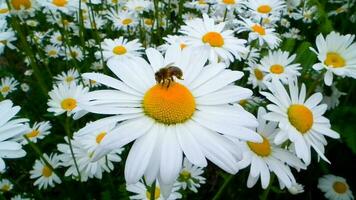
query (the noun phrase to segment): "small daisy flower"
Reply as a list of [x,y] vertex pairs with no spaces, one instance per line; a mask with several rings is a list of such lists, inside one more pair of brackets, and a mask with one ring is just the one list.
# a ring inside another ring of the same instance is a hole
[[61,83],[70,85],[74,83],[77,84],[78,82],[79,76],[79,72],[75,69],[71,69],[66,72],[62,72],[62,73],[52,78],[58,83],[56,84],[61,84]]
[[263,25],[256,23],[249,19],[244,19],[242,20],[237,23],[241,24],[242,25],[235,30],[238,32],[242,32],[247,31],[249,32],[248,39],[249,42],[256,40],[257,40],[260,46],[264,45],[266,43],[270,49],[274,49],[278,47],[281,41],[281,40],[277,35],[274,28],[268,28]]
[[[39,140],[42,140],[43,138],[51,133],[50,130],[52,127],[51,123],[48,121],[45,121],[41,122],[35,122],[33,125],[25,135],[31,142],[35,143]],[[27,144],[27,140],[25,140],[21,138],[22,142],[20,143],[24,144]]]
[[339,100],[341,96],[346,95],[346,93],[342,92],[337,89],[335,84],[334,84],[329,87],[327,86],[323,87],[325,88],[319,87],[318,88],[317,86],[316,91],[323,93],[323,98],[322,103],[324,103],[328,105],[328,110],[336,108],[339,104],[340,102]]
[[69,14],[75,11],[76,11],[77,4],[79,4],[79,1],[75,0],[41,0],[43,1],[38,1],[40,2],[42,7],[44,7],[45,11],[50,12],[54,12],[54,13],[58,11],[65,12],[63,13]]
[[50,38],[50,41],[52,45],[59,46],[59,47],[63,46],[63,39],[64,39],[59,31],[57,31],[53,33]]
[[246,47],[244,45],[246,42],[246,40],[235,38],[232,30],[225,30],[225,23],[223,22],[215,25],[214,18],[209,18],[207,14],[203,14],[203,19],[200,18],[189,21],[186,21],[186,25],[182,27],[181,32],[187,36],[187,45],[195,48],[199,48],[202,54],[205,54],[209,56],[209,62],[216,63],[220,58],[226,62],[233,62],[235,59],[240,60],[243,53],[247,51]]
[[245,71],[249,71],[249,73],[248,84],[252,84],[252,87],[254,88],[258,87],[260,91],[266,88],[264,81],[265,83],[265,72],[263,72],[261,67],[259,65],[253,64],[251,66],[244,69]]
[[329,174],[319,178],[318,184],[318,188],[324,193],[325,198],[329,199],[330,200],[341,200],[339,199],[346,200],[353,200],[354,198],[349,186],[347,183],[345,178],[337,176],[330,174]]
[[[114,150],[109,153],[104,157],[94,162],[92,159],[94,152],[84,148],[81,143],[76,140],[71,140],[72,147],[73,149],[74,157],[78,166],[81,179],[79,180],[82,182],[86,182],[90,178],[94,178],[101,179],[104,172],[111,172],[114,168],[114,163],[122,161],[120,155],[123,150],[122,148]],[[59,156],[62,166],[68,167],[65,173],[65,177],[66,176],[80,177],[79,176],[77,169],[71,153],[71,150],[68,144],[58,144],[57,147],[61,153]],[[68,140],[66,137],[65,139],[67,142]]]
[[240,168],[244,168],[250,165],[250,173],[247,182],[247,186],[250,188],[255,185],[259,178],[261,179],[262,188],[266,189],[269,184],[270,180],[270,172],[273,172],[277,177],[280,183],[281,189],[285,186],[288,188],[292,187],[292,184],[296,182],[294,177],[289,167],[295,167],[297,170],[306,168],[304,164],[293,154],[287,150],[273,143],[274,138],[277,131],[277,123],[273,122],[266,123],[268,122],[262,117],[266,114],[266,110],[262,106],[258,110],[258,114],[257,118],[259,122],[259,126],[257,127],[257,131],[263,138],[263,143],[245,142],[236,141],[242,150],[242,159],[238,164]]
[[30,178],[32,179],[36,179],[36,180],[33,185],[38,187],[40,190],[43,189],[47,189],[48,186],[53,187],[56,185],[54,184],[59,184],[62,182],[61,181],[57,174],[54,173],[53,169],[55,169],[59,167],[60,166],[59,157],[57,154],[51,154],[49,157],[47,154],[43,154],[43,156],[48,162],[51,166],[52,167],[48,166],[47,165],[44,161],[40,160],[36,160],[32,170],[30,172]]
[[[142,180],[134,184],[127,184],[126,186],[126,190],[130,192],[134,193],[131,197],[130,195],[130,199],[145,200],[150,200],[152,199],[151,194],[151,188],[145,185]],[[162,193],[159,182],[157,180],[156,183],[154,195],[154,199],[157,200],[172,200],[181,199],[182,197],[182,195],[178,192],[179,188],[180,187],[176,184],[173,188],[169,195],[168,196],[167,194],[168,198],[165,198]]]
[[179,45],[181,49],[183,49],[187,47],[187,43],[188,41],[186,37],[185,36],[171,35],[166,36],[168,37],[162,38],[167,42],[159,47],[160,51],[165,52],[168,48],[169,46],[174,45]]
[[16,49],[16,47],[11,43],[13,42],[17,40],[17,39],[14,32],[10,29],[11,30],[1,30],[0,28],[0,55],[3,54],[5,46],[11,49]]
[[20,86],[22,91],[24,92],[28,92],[30,88],[28,84],[26,83],[22,83]]
[[0,193],[5,193],[11,191],[13,188],[13,184],[7,179],[4,179],[0,180]]
[[199,188],[201,184],[205,184],[205,180],[207,180],[201,175],[204,173],[203,169],[197,166],[195,166],[186,159],[184,159],[183,166],[183,167],[179,175],[178,180],[179,186],[184,190],[188,189],[196,193],[198,192],[197,188]]
[[11,9],[10,10],[12,13],[17,14],[24,17],[29,16],[27,15],[33,16],[34,14],[35,9],[39,8],[36,0],[10,0],[9,3]]
[[252,11],[254,15],[260,18],[265,18],[271,15],[273,15],[280,16],[281,14],[285,9],[286,8],[285,1],[281,0],[250,0],[246,2],[246,6]]
[[344,35],[334,32],[332,32],[324,38],[322,34],[318,35],[316,39],[316,44],[317,50],[311,48],[312,51],[317,54],[320,63],[314,64],[312,69],[319,71],[326,68],[326,72],[324,76],[324,81],[327,86],[331,86],[333,79],[333,74],[343,77],[351,77],[356,79],[356,54],[353,52],[356,48],[356,42],[354,42],[355,35],[349,35],[351,34]]
[[49,93],[50,98],[47,104],[50,107],[46,110],[49,112],[53,112],[55,116],[60,115],[67,112],[67,116],[74,114],[73,118],[79,118],[85,114],[86,112],[81,109],[80,105],[89,89],[86,87],[81,86],[83,85],[70,84],[70,85],[61,83],[63,84],[55,85],[53,88]]
[[282,83],[287,84],[288,80],[292,80],[299,76],[300,74],[299,70],[301,69],[300,64],[293,64],[294,59],[295,61],[296,56],[295,54],[291,55],[286,51],[277,50],[279,51],[269,51],[268,55],[262,58],[259,65],[262,70],[262,71],[266,72],[265,81],[270,81],[273,79],[277,79],[281,81]]
[[314,6],[310,7],[304,7],[297,10],[295,11],[297,12],[292,13],[292,17],[296,20],[301,20],[305,23],[310,23],[314,21],[318,18],[317,12],[318,10],[317,6]]
[[58,46],[50,45],[46,45],[45,50],[47,56],[51,58],[59,58],[57,57],[61,56],[62,52],[61,50]]
[[3,77],[5,78],[1,78],[0,91],[3,97],[5,97],[10,93],[18,89],[15,87],[19,84],[18,82],[15,78],[11,77]]
[[271,93],[263,92],[259,92],[272,102],[266,108],[272,112],[265,115],[265,119],[272,121],[278,122],[280,130],[273,141],[277,144],[281,144],[289,139],[292,143],[294,149],[297,156],[303,160],[306,165],[309,165],[311,160],[311,147],[315,150],[322,159],[329,162],[324,154],[324,147],[327,143],[324,136],[327,136],[336,139],[340,137],[338,133],[332,130],[329,120],[323,116],[327,108],[327,104],[319,104],[322,100],[322,93],[315,93],[306,99],[306,88],[303,83],[300,92],[299,90],[297,80],[289,81],[289,94],[279,80],[272,80],[272,82],[267,85]]
[[126,6],[128,10],[139,13],[142,13],[143,11],[147,11],[151,9],[152,9],[153,5],[151,1],[143,0],[130,0],[124,5]]
[[[127,59],[131,59],[140,56],[141,54],[140,50],[143,50],[142,46],[137,39],[130,41],[129,41],[123,37],[119,37],[118,39],[104,39],[104,40],[101,44],[102,48],[102,52],[104,59],[108,62],[116,63],[118,60]],[[95,54],[98,59],[101,58],[101,52],[96,52]]]
[[137,19],[133,12],[126,11],[122,11],[118,13],[116,11],[112,10],[108,15],[108,19],[112,22],[115,28],[119,30],[127,30],[128,27],[134,27],[138,24]]
[[0,122],[0,171],[4,171],[6,166],[3,158],[20,158],[25,156],[26,152],[22,148],[21,144],[20,144],[13,139],[24,134],[28,130],[28,126],[24,123],[29,120],[22,118],[13,119],[18,112],[19,112],[20,108],[18,105],[13,107],[13,103],[9,100],[5,100],[0,102],[0,111],[1,115]]
[[66,56],[64,57],[67,61],[68,60],[74,59],[78,61],[82,61],[84,58],[84,57],[81,47],[77,46],[73,46],[69,48],[66,48],[66,53],[65,51]]

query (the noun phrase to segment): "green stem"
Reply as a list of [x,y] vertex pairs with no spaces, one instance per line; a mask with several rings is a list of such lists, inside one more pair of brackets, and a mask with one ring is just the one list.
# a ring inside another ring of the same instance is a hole
[[154,0],[154,12],[156,24],[156,35],[157,43],[156,45],[160,44],[161,33],[160,32],[160,21],[159,17],[160,19],[159,12],[159,0]]
[[267,200],[269,193],[273,184],[273,183],[275,176],[274,174],[271,174],[270,182],[268,186],[263,192],[260,197],[260,200]]
[[79,168],[75,157],[71,141],[72,139],[72,135],[70,129],[70,118],[68,117],[66,117],[65,124],[65,131],[67,135],[69,148],[70,148],[71,155],[73,159],[75,167],[77,171],[79,180],[81,181],[81,176]]
[[226,7],[223,19],[223,21],[225,21],[227,16],[228,8]]
[[150,200],[155,200],[155,193],[156,185],[156,181],[154,181],[150,189]]
[[220,187],[218,191],[215,195],[212,200],[216,200],[220,199],[221,196],[223,192],[228,185],[231,181],[233,179],[234,175],[230,175],[232,174],[228,175],[228,177],[226,177],[224,182],[222,186]]

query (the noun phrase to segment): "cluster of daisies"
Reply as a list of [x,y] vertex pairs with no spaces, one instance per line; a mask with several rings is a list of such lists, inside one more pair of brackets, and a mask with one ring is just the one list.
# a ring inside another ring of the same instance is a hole
[[[282,48],[287,41],[300,43],[305,39],[309,28],[321,22],[345,15],[350,22],[356,21],[356,15],[350,11],[355,8],[354,1],[335,0],[327,2],[331,9],[322,13],[318,12],[320,5],[308,0],[198,0],[194,1],[106,0],[0,0],[0,66],[16,65],[22,73],[1,73],[0,94],[0,193],[16,199],[35,199],[37,194],[20,194],[11,192],[19,180],[12,180],[7,173],[17,166],[10,159],[27,158],[25,150],[30,149],[37,158],[26,176],[41,191],[54,187],[61,188],[61,184],[66,181],[89,182],[93,179],[103,180],[104,175],[119,171],[131,199],[142,199],[146,200],[187,198],[188,191],[195,193],[209,180],[204,177],[204,170],[219,168],[229,174],[248,173],[246,187],[252,188],[259,182],[263,190],[278,182],[279,190],[285,190],[294,195],[305,192],[303,184],[299,183],[295,175],[316,162],[330,162],[324,153],[329,139],[340,139],[339,134],[331,129],[331,123],[324,113],[338,106],[340,97],[347,94],[338,90],[338,83],[349,78],[356,79],[356,46],[355,35],[330,31],[326,34],[317,33],[302,52],[293,53],[291,48]],[[320,178],[317,186],[328,199],[354,199],[351,189],[344,178],[329,174]],[[310,66],[305,66],[301,54],[315,57]],[[13,64],[10,58],[14,53],[19,61]],[[21,95],[37,104],[25,102]],[[46,107],[45,112],[32,107]],[[14,106],[17,101],[23,103]]]

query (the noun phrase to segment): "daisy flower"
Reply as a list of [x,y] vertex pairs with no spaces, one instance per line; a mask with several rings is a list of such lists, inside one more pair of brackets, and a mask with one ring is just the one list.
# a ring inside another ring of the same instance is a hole
[[324,147],[327,143],[324,135],[335,139],[340,137],[338,133],[332,130],[329,120],[323,116],[327,108],[327,104],[319,104],[322,100],[322,93],[315,93],[307,99],[306,96],[306,88],[303,83],[300,92],[299,90],[297,80],[289,81],[289,94],[279,80],[272,80],[272,83],[268,84],[268,88],[271,93],[265,92],[259,92],[272,102],[266,108],[272,112],[265,115],[265,119],[272,121],[278,122],[280,130],[273,141],[277,144],[280,144],[289,139],[292,143],[294,149],[297,156],[303,160],[306,165],[309,165],[311,160],[311,147],[316,151],[321,158],[328,162],[329,162],[324,155]]
[[56,12],[60,11],[64,13],[69,14],[75,11],[76,11],[77,5],[78,3],[79,5],[79,1],[75,0],[42,0],[38,2],[40,2],[42,7],[44,7],[45,11],[50,12],[56,13]]
[[[120,162],[121,160],[120,154],[124,149],[117,149],[112,151],[105,156],[98,160],[94,162],[92,159],[94,152],[84,148],[81,143],[77,140],[71,140],[74,157],[73,159],[69,145],[67,144],[58,144],[57,148],[61,153],[59,156],[61,162],[61,166],[69,167],[68,168],[65,173],[65,177],[66,176],[80,177],[80,182],[86,182],[90,178],[94,178],[101,179],[104,172],[111,172],[114,168],[114,162]],[[79,175],[78,173],[74,159],[75,159],[79,170]],[[68,139],[66,137],[65,139],[67,143]]]
[[183,167],[179,175],[178,180],[179,186],[184,190],[188,189],[196,193],[198,192],[197,188],[199,188],[201,184],[205,184],[205,180],[207,180],[201,175],[204,173],[203,169],[190,163],[187,159],[184,159],[183,166]]
[[256,40],[257,40],[260,46],[264,45],[266,43],[270,49],[273,49],[279,46],[281,40],[277,35],[274,28],[268,28],[263,25],[256,23],[249,19],[244,19],[237,22],[242,25],[236,29],[237,33],[247,31],[249,32],[248,39],[249,42]]
[[3,97],[5,97],[10,93],[18,89],[15,87],[19,84],[17,80],[12,77],[3,77],[5,78],[1,78],[0,91]]
[[316,39],[316,44],[317,50],[311,48],[312,51],[317,54],[320,63],[314,64],[312,69],[319,71],[326,68],[326,72],[324,77],[324,81],[327,86],[331,86],[333,79],[333,74],[343,77],[347,76],[348,77],[356,78],[356,54],[353,52],[356,48],[356,43],[352,41],[354,41],[355,36],[350,34],[344,35],[334,32],[332,32],[324,38],[322,34],[318,35]]
[[341,200],[339,199],[346,200],[353,200],[354,198],[349,186],[347,183],[345,178],[337,176],[330,174],[326,175],[322,176],[324,177],[319,178],[318,185],[317,187],[324,193],[325,198],[329,199],[330,200]]
[[81,47],[77,46],[73,46],[69,48],[66,48],[66,53],[65,51],[66,56],[64,57],[67,61],[68,60],[74,59],[78,61],[82,61],[84,58],[84,57]]
[[10,13],[6,2],[1,2],[0,5],[0,20],[3,19],[4,19],[9,16]]
[[175,45],[179,45],[181,49],[183,49],[187,47],[187,43],[188,41],[186,37],[185,36],[173,35],[167,35],[169,36],[162,38],[164,39],[166,43],[160,46],[159,49],[160,51],[164,52],[170,47],[168,46]]
[[[139,43],[138,39],[135,39],[131,41],[129,41],[123,37],[119,37],[118,39],[104,39],[104,40],[101,44],[103,57],[108,63],[110,62],[114,63],[118,61],[119,60],[127,59],[131,59],[140,56],[141,54],[140,50],[142,50],[143,49],[141,43]],[[95,54],[98,59],[101,58],[101,52],[99,51],[95,53]]]
[[57,31],[53,33],[50,38],[50,41],[52,45],[59,46],[59,47],[63,46],[63,38],[60,32],[58,31]]
[[55,116],[60,115],[66,112],[68,117],[69,116],[73,114],[74,114],[73,118],[77,119],[87,113],[80,108],[80,104],[84,101],[84,95],[88,92],[88,88],[81,85],[71,84],[70,85],[62,83],[58,85],[54,85],[53,89],[49,92],[50,99],[49,100],[47,104],[50,107],[46,110],[49,112],[53,112]]
[[153,5],[152,2],[145,0],[131,0],[127,2],[126,1],[125,7],[127,7],[127,9],[134,12],[141,13],[144,11],[148,11],[148,10],[152,9]]
[[0,194],[3,193],[11,191],[13,188],[13,184],[7,179],[4,179],[0,180]]
[[258,110],[257,118],[259,122],[259,126],[257,127],[257,131],[263,138],[263,143],[248,142],[244,142],[236,141],[239,145],[243,152],[241,162],[240,160],[238,164],[241,169],[250,166],[250,171],[249,176],[247,182],[247,187],[252,188],[261,177],[261,182],[262,188],[266,189],[269,184],[270,180],[270,172],[273,172],[277,177],[280,183],[281,189],[285,186],[288,188],[292,187],[292,184],[296,182],[294,177],[289,167],[295,167],[297,170],[306,168],[304,164],[293,154],[287,150],[273,143],[274,138],[277,131],[277,123],[273,122],[266,123],[266,121],[263,117],[266,113],[266,111],[262,106]]
[[252,11],[254,15],[260,18],[265,18],[271,15],[275,15],[279,16],[285,9],[286,8],[285,1],[281,0],[250,0],[246,2],[246,6]]
[[19,14],[21,16],[29,16],[27,15],[33,16],[34,14],[35,8],[36,10],[38,6],[37,4],[37,0],[9,0],[10,10],[11,12],[15,14]]
[[74,84],[72,83],[77,84],[78,82],[79,77],[79,73],[76,69],[72,68],[66,72],[62,72],[62,73],[52,78],[58,83],[56,84],[61,84],[61,83],[69,85]]
[[[126,186],[126,190],[130,192],[134,193],[131,197],[130,195],[130,199],[145,200],[151,200],[151,188],[145,185],[142,180],[134,184],[127,184]],[[154,199],[157,200],[170,200],[181,199],[182,197],[182,195],[178,192],[179,188],[179,186],[175,185],[170,193],[167,198],[164,197],[161,191],[161,189],[158,181],[156,181],[156,183],[154,195]]]
[[33,185],[38,187],[40,190],[43,189],[47,189],[48,186],[53,187],[56,185],[54,184],[60,184],[61,182],[60,178],[54,173],[53,169],[55,169],[59,167],[60,166],[59,157],[57,154],[51,154],[49,157],[47,154],[43,154],[43,156],[48,162],[51,166],[50,168],[44,161],[40,160],[36,160],[32,170],[30,172],[30,178],[32,179],[36,179],[36,180]]
[[[33,125],[25,135],[31,142],[36,143],[38,139],[39,140],[42,140],[43,138],[51,133],[50,130],[52,127],[51,123],[48,121],[44,121],[42,122],[35,122]],[[27,140],[23,139],[23,136],[21,139],[21,143],[23,144],[27,144],[28,143]]]
[[209,56],[209,61],[215,63],[220,59],[224,60],[226,62],[233,62],[235,59],[240,60],[243,53],[247,51],[244,45],[246,41],[242,39],[235,38],[232,30],[225,30],[224,26],[226,26],[224,22],[215,25],[214,18],[209,18],[207,14],[203,14],[203,19],[200,18],[188,21],[186,21],[186,25],[182,26],[181,32],[187,36],[187,45],[195,48],[199,48],[202,54],[205,54]]
[[16,47],[11,43],[13,42],[17,40],[17,39],[14,32],[10,29],[11,30],[1,30],[1,27],[0,30],[0,55],[3,54],[5,46],[11,49],[16,49]]
[[335,84],[333,84],[329,87],[327,86],[323,88],[322,87],[318,87],[317,86],[316,91],[323,93],[323,98],[322,103],[323,103],[327,104],[328,108],[328,110],[336,108],[339,104],[341,102],[339,101],[340,97],[347,94],[347,93],[342,92],[337,89]]
[[61,56],[61,50],[58,46],[50,45],[46,45],[45,49],[44,49],[46,53],[47,56],[51,58],[59,58],[57,57]]
[[128,27],[134,27],[138,24],[137,19],[133,12],[125,11],[121,11],[117,13],[117,12],[113,10],[109,13],[108,14],[108,18],[113,24],[116,29],[121,30],[127,30]]
[[[184,154],[191,163],[200,167],[207,166],[207,158],[221,168],[230,173],[237,173],[237,167],[236,152],[233,143],[223,135],[228,135],[245,140],[258,142],[262,141],[260,136],[247,128],[257,126],[257,122],[254,116],[239,106],[233,106],[229,104],[244,99],[252,95],[250,90],[234,85],[234,81],[238,80],[243,76],[243,72],[227,70],[223,63],[204,66],[208,58],[188,48],[182,50],[177,44],[169,47],[164,58],[158,50],[151,48],[147,49],[146,53],[150,64],[141,58],[125,61],[109,67],[119,79],[97,73],[87,73],[82,76],[94,80],[113,89],[95,91],[88,94],[90,101],[85,108],[89,112],[114,116],[104,118],[108,124],[114,122],[120,122],[112,132],[105,137],[98,147],[94,160],[100,158],[113,149],[121,147],[133,141],[133,145],[126,160],[125,177],[128,184],[133,184],[139,181],[144,174],[146,182],[150,184],[158,177],[162,186],[167,186],[163,192],[167,194],[181,171]],[[171,65],[178,67],[177,75],[182,74],[183,80],[160,80],[161,75],[164,75],[165,67]],[[230,120],[226,121],[228,115]]]
[[292,80],[296,78],[296,77],[300,75],[299,70],[301,69],[300,64],[293,64],[294,59],[295,61],[296,56],[295,54],[291,55],[286,51],[277,50],[279,51],[269,51],[268,55],[262,58],[260,62],[260,66],[262,70],[262,71],[266,72],[265,81],[270,81],[273,79],[277,79],[281,81],[282,83],[287,84],[288,80]]
[[262,69],[259,65],[253,64],[251,66],[244,69],[244,70],[249,71],[249,73],[248,84],[252,84],[253,89],[254,88],[258,87],[261,91],[262,88],[262,90],[266,88],[265,83],[265,74],[262,70]]
[[22,118],[17,119],[13,119],[20,109],[19,105],[13,107],[13,103],[9,100],[5,100],[0,102],[0,111],[1,115],[0,122],[0,171],[4,170],[6,166],[3,159],[14,158],[20,158],[25,156],[26,152],[23,150],[21,145],[12,139],[25,133],[28,129],[27,125],[23,124],[29,120]]

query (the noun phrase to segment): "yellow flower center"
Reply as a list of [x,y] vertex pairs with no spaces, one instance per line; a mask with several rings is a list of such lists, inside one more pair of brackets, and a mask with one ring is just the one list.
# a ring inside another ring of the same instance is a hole
[[271,147],[268,139],[264,137],[263,138],[263,142],[261,143],[247,142],[248,145],[251,150],[258,155],[262,157],[265,157],[270,155],[271,153]]
[[74,77],[73,76],[70,76],[66,77],[65,81],[68,83],[72,82],[74,79]]
[[243,99],[239,101],[239,104],[244,107],[248,104],[248,100],[247,99]]
[[173,124],[182,123],[186,121],[191,118],[195,111],[196,106],[194,97],[189,90],[183,85],[173,82],[167,89],[166,85],[157,84],[148,90],[144,96],[143,103],[143,108],[146,114],[157,121],[168,125]]
[[66,110],[67,111],[71,111],[76,108],[77,104],[77,101],[75,99],[71,98],[67,98],[63,100],[62,99],[61,105],[62,109]]
[[205,0],[199,0],[198,3],[198,4],[202,5],[207,4]]
[[144,23],[149,26],[152,26],[153,24],[153,20],[148,18],[144,20]]
[[127,19],[122,20],[122,24],[127,25],[131,24],[133,21],[133,20],[129,18],[125,18]]
[[32,131],[26,134],[26,135],[28,138],[32,138],[36,137],[41,133],[37,130],[32,130]]
[[348,187],[347,186],[346,184],[342,182],[336,181],[333,185],[333,187],[334,191],[340,194],[342,194],[346,192]]
[[10,87],[8,86],[3,86],[1,89],[2,94],[3,93],[6,93],[10,91]]
[[103,139],[106,135],[107,134],[105,131],[100,133],[96,136],[96,143],[99,144],[100,144]]
[[72,58],[77,58],[78,56],[78,52],[74,51],[71,51],[70,54]]
[[58,36],[55,38],[59,41],[62,41],[62,36]]
[[45,166],[44,166],[42,170],[42,174],[43,176],[48,178],[49,177],[52,175],[52,171],[47,165]]
[[257,10],[259,13],[267,14],[271,12],[272,10],[271,6],[267,5],[262,5],[258,7]]
[[[157,187],[155,189],[154,199],[159,199],[160,197],[160,189],[161,188]],[[149,192],[147,189],[146,194],[147,199],[151,199],[151,195],[150,190]]]
[[282,65],[276,64],[274,66],[273,64],[270,68],[271,73],[278,74],[280,74],[284,72],[284,67]]
[[223,0],[223,3],[228,4],[235,4],[235,0]]
[[10,2],[12,6],[15,10],[19,10],[23,8],[27,9],[31,8],[32,2],[31,4],[31,0],[11,0],[11,2]]
[[52,4],[53,4],[59,7],[63,7],[67,5],[66,4],[68,3],[68,0],[52,0]]
[[310,130],[312,128],[313,124],[313,114],[311,110],[305,106],[300,104],[293,104],[288,108],[287,115],[288,113],[288,118],[290,122],[297,130],[303,134]]
[[0,188],[0,191],[4,192],[8,192],[10,189],[10,185],[6,184],[1,187],[3,188]]
[[224,44],[224,40],[221,34],[217,32],[209,32],[207,33],[203,36],[202,41],[205,43],[209,43],[210,46],[215,47],[222,47]]
[[127,50],[124,46],[120,45],[115,47],[114,46],[113,53],[117,55],[122,55],[126,53],[127,51]]
[[0,14],[3,14],[8,13],[9,10],[5,8],[1,9],[0,10]]
[[256,24],[251,27],[252,30],[260,35],[265,35],[266,34],[265,29],[265,28],[258,24]]
[[336,68],[340,68],[345,66],[346,65],[346,61],[345,60],[339,53],[333,52],[329,52],[328,51],[327,56],[324,62],[327,66]]
[[57,51],[55,50],[50,50],[48,53],[49,56],[56,56],[57,55]]
[[191,173],[189,171],[185,170],[183,170],[180,174],[180,179],[183,181],[188,181],[191,177]]
[[256,68],[254,70],[254,74],[257,80],[263,80],[263,78],[264,76],[262,71]]

